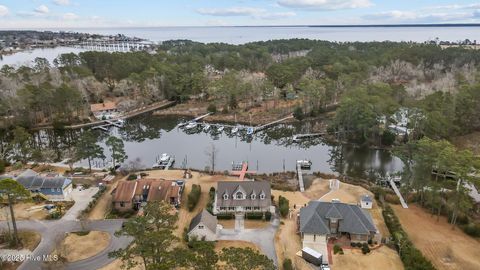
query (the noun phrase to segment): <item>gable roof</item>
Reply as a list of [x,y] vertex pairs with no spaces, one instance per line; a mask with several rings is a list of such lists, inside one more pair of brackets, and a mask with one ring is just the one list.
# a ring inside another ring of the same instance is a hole
[[141,200],[145,199],[139,197],[145,196],[146,201],[150,202],[153,201],[157,201],[166,200],[170,198],[178,198],[179,196],[180,187],[173,181],[162,180],[154,179],[140,179],[142,180],[128,181],[122,181],[118,183],[113,199],[113,202],[129,202],[136,198]]
[[341,203],[336,203],[315,201],[311,201],[308,205],[300,210],[300,231],[304,233],[325,234],[330,234],[329,222],[329,218],[339,218],[339,224],[338,231],[356,234],[366,234],[375,233],[377,230],[369,213],[365,210],[356,205]]
[[113,110],[117,108],[117,106],[115,102],[105,102],[103,103],[91,104],[91,111],[95,113],[95,112],[99,112],[109,110]]
[[361,201],[366,202],[372,202],[372,198],[367,194],[366,194],[361,197]]
[[27,189],[31,190],[46,189],[50,189],[55,188],[53,189],[63,188],[69,185],[72,181],[65,177],[60,176],[50,177],[42,176],[36,172],[30,169],[27,169],[16,177],[15,180],[22,185]]
[[[254,207],[269,207],[271,204],[271,190],[270,183],[266,181],[220,181],[217,185],[217,190],[216,194],[217,200],[217,207],[233,207],[237,206]],[[240,200],[235,200],[233,194],[239,190],[244,191],[247,196],[246,199]],[[265,199],[260,199],[259,194],[263,194],[261,193],[265,194]],[[253,200],[249,195],[253,193],[257,194]],[[224,194],[228,194],[228,199],[226,200],[222,199]]]
[[113,199],[114,202],[129,202],[132,200],[135,193],[136,188],[137,184],[137,181],[120,181],[117,185]]
[[208,228],[213,232],[216,232],[217,224],[217,218],[218,217],[214,216],[204,209],[192,219],[189,228],[189,232],[194,229],[197,225],[201,223]]

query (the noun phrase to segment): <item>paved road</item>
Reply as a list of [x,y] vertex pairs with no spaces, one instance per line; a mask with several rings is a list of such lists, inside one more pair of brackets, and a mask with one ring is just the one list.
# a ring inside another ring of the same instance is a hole
[[[84,230],[101,231],[108,232],[111,236],[111,240],[108,247],[98,254],[90,258],[72,263],[68,263],[62,268],[72,270],[91,270],[98,269],[112,262],[114,260],[108,257],[108,253],[114,250],[127,247],[132,240],[126,237],[118,237],[114,236],[114,232],[120,229],[124,220],[119,219],[115,220],[109,220],[87,221],[81,222],[76,219],[78,215],[88,204],[94,194],[93,190],[78,191],[78,189],[75,194],[77,200],[74,206],[66,213],[62,219],[54,221],[40,221],[36,220],[18,221],[17,224],[19,230],[28,230],[35,231],[41,234],[42,238],[36,249],[32,252],[33,258],[42,258],[42,256],[51,254],[57,243],[63,239],[66,233]],[[42,260],[27,260],[17,269],[22,270],[43,270],[46,266]],[[8,224],[4,221],[0,223],[0,229],[6,229]]]
[[219,233],[218,240],[239,240],[246,241],[254,243],[259,246],[263,253],[268,257],[273,260],[274,264],[278,265],[274,241],[276,232],[278,228],[279,224],[279,220],[276,218],[271,222],[271,226],[261,229],[245,229],[241,230],[229,229],[222,229]]
[[73,200],[75,203],[65,214],[62,218],[62,220],[76,220],[79,215],[88,205],[93,199],[93,196],[98,192],[99,188],[97,187],[93,187],[85,190],[75,189],[71,192],[71,196]]

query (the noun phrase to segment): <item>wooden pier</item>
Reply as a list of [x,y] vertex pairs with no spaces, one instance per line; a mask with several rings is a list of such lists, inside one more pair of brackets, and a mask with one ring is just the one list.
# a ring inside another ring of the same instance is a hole
[[401,204],[403,208],[408,208],[408,206],[405,201],[398,188],[395,183],[395,182],[392,178],[390,179],[389,180],[390,186],[391,186],[395,193],[399,198]]
[[304,192],[305,191],[303,177],[303,172],[300,164],[297,163],[297,173],[299,185],[300,192]]
[[239,180],[244,180],[246,174],[254,174],[257,172],[253,171],[248,171],[248,164],[247,162],[244,162],[240,163],[233,163],[232,166],[232,170],[230,173],[231,175],[236,176],[238,175],[239,176]]
[[255,133],[269,127],[284,121],[293,118],[293,115],[291,115],[283,118],[269,123],[255,127],[253,132]]
[[175,158],[173,157],[174,158],[170,158],[169,162],[167,164],[164,168],[164,170],[169,170],[172,166],[174,162]]

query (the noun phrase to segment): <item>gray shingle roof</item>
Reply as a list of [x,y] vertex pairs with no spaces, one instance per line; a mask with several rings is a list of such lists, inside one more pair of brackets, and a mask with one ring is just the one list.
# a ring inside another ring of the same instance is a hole
[[201,222],[204,226],[208,227],[212,232],[216,232],[217,224],[217,218],[204,209],[192,219],[191,224],[190,222],[189,232],[194,228]]
[[[266,181],[237,181],[233,182],[218,182],[216,195],[217,199],[217,207],[233,207],[237,206],[250,207],[267,207],[271,206],[271,190],[270,183]],[[246,199],[242,200],[234,200],[234,193],[239,190],[246,193]],[[223,195],[228,194],[228,199],[224,201]],[[251,199],[251,196],[254,192],[255,196],[256,194],[255,199]],[[265,199],[260,199],[261,194],[265,195]]]
[[64,177],[59,176],[55,177],[44,177],[40,175],[32,170],[28,169],[19,175],[16,179],[17,182],[21,184],[27,189],[31,190],[35,190],[43,188],[51,189],[52,188],[63,188],[63,186],[71,183],[71,180]]
[[308,205],[300,210],[300,231],[304,233],[325,234],[330,234],[329,223],[329,218],[339,218],[339,232],[342,232],[358,234],[366,234],[375,233],[377,230],[370,215],[367,211],[360,208],[359,206],[342,203],[336,203],[315,201],[311,201]]

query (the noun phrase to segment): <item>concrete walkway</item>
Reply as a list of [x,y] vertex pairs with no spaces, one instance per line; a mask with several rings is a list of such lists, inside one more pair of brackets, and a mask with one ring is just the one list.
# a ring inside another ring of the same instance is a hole
[[278,265],[278,262],[275,249],[275,242],[274,244],[275,234],[279,225],[279,220],[275,218],[271,223],[269,227],[262,229],[245,229],[241,230],[229,229],[222,229],[219,233],[218,240],[238,240],[251,242],[257,245],[260,249],[268,258],[272,259],[275,265]]

